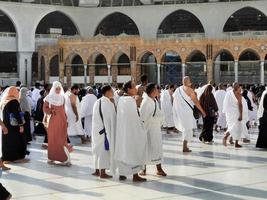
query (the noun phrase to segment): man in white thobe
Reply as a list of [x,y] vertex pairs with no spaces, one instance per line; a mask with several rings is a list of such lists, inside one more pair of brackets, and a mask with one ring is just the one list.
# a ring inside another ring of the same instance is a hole
[[174,128],[173,111],[173,97],[174,89],[175,89],[174,85],[170,85],[167,89],[162,92],[160,100],[161,100],[161,108],[164,118],[163,128],[167,128],[167,132],[168,134],[168,129],[172,129]]
[[235,147],[238,148],[243,147],[237,143],[241,138],[245,122],[244,121],[242,100],[241,89],[240,85],[238,83],[234,83],[233,86],[233,90],[229,90],[226,94],[223,104],[223,112],[225,113],[226,117],[227,126],[227,130],[223,139],[223,143],[225,147],[227,144],[227,138],[231,135],[233,139],[235,142]]
[[125,92],[124,96],[120,97],[117,108],[117,120],[116,139],[115,158],[116,162],[117,160],[119,175],[120,173],[120,180],[125,180],[127,175],[133,175],[133,182],[142,182],[147,180],[141,177],[137,174],[144,168],[142,167],[146,164],[147,148],[147,134],[144,128],[144,125],[140,118],[140,116],[134,96],[138,93],[135,84],[131,81],[127,81],[124,85],[123,89]]
[[40,83],[35,83],[35,87],[31,93],[31,95],[34,105],[34,110],[36,108],[37,102],[41,96],[40,93]]
[[97,101],[97,97],[95,96],[93,88],[89,87],[87,89],[87,95],[82,98],[81,105],[81,118],[84,118],[84,129],[86,138],[90,140],[89,141],[91,140],[92,124],[92,121],[93,107],[96,101]]
[[112,178],[112,176],[106,174],[106,169],[110,169],[111,173],[115,175],[115,165],[114,158],[115,140],[116,118],[116,113],[114,104],[111,100],[113,97],[113,89],[108,85],[102,87],[101,91],[103,95],[100,99],[98,99],[94,105],[93,109],[92,128],[92,151],[94,160],[95,172],[91,175],[98,176],[101,178]]
[[85,133],[82,126],[80,114],[80,103],[77,95],[79,91],[79,87],[76,85],[75,85],[71,87],[71,90],[66,92],[64,96],[65,98],[65,110],[67,118],[68,125],[67,132],[69,136],[79,136],[81,137],[81,141],[84,145],[85,141]]
[[[156,100],[156,96],[157,98],[159,92],[157,88],[156,84],[151,83],[147,85],[146,90],[147,95],[143,100],[141,104],[140,111],[140,117],[141,119],[144,123],[148,136],[148,149],[147,164],[151,164],[156,165],[157,170],[156,174],[160,176],[164,176],[168,175],[163,171],[161,164],[163,162],[162,143],[161,124],[162,126],[163,117],[162,113],[159,107],[158,101]],[[142,173],[139,175],[146,175],[146,169],[144,169]]]
[[183,152],[191,152],[191,151],[188,147],[188,142],[192,139],[193,135],[193,129],[195,126],[194,124],[196,123],[193,114],[193,109],[194,105],[197,107],[202,114],[203,117],[207,117],[205,112],[201,106],[194,91],[191,87],[192,83],[189,77],[187,76],[183,78],[183,85],[176,89],[173,95],[174,99],[173,106],[173,112],[175,127],[183,133]]
[[252,125],[254,121],[255,123],[257,120],[257,105],[256,105],[254,100],[255,96],[255,95],[252,90],[252,88],[250,88],[250,90],[248,92],[248,98],[250,99],[251,105],[253,109],[254,110],[250,110],[248,111],[249,113],[249,120],[250,124],[248,125]]
[[215,130],[217,130],[218,127],[224,130],[225,132],[226,126],[226,121],[225,114],[221,111],[223,111],[223,104],[226,93],[225,89],[223,85],[224,84],[219,84],[218,86],[218,90],[216,91],[214,96],[218,106],[218,116],[219,114],[217,121]]

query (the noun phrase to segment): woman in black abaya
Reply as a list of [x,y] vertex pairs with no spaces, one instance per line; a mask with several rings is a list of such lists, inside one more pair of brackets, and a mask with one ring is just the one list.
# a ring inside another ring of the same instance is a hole
[[258,116],[259,118],[259,133],[256,145],[257,148],[266,148],[267,150],[267,95],[267,91],[265,90],[262,95],[260,103]]

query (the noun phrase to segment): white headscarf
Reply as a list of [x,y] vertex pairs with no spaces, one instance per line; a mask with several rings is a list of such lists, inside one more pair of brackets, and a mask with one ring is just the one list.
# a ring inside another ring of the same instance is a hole
[[265,90],[262,94],[260,101],[259,108],[258,109],[257,118],[259,119],[263,116],[264,110],[263,106],[264,100],[264,98],[267,92],[267,89],[265,89]]
[[31,113],[31,106],[28,100],[27,95],[29,91],[26,87],[22,87],[20,90],[19,96],[20,100],[20,107],[22,112],[27,112]]
[[[45,97],[44,101],[48,102],[50,105],[59,106],[63,105],[64,103],[64,93],[61,83],[57,81],[54,81],[52,85],[52,89],[51,87],[49,94]],[[56,88],[61,88],[61,90],[59,94],[56,93]]]

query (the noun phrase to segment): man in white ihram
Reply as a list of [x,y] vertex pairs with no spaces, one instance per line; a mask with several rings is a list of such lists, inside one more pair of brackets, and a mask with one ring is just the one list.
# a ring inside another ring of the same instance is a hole
[[101,91],[103,95],[100,99],[98,99],[94,105],[93,109],[92,128],[92,151],[94,160],[95,172],[91,175],[98,176],[104,179],[113,178],[106,173],[106,169],[110,169],[111,173],[115,175],[115,166],[114,157],[115,141],[116,115],[115,106],[111,100],[114,96],[113,89],[108,85],[101,87]]
[[134,96],[138,93],[135,84],[131,81],[127,81],[124,85],[123,89],[125,93],[122,97],[120,97],[118,102],[117,109],[117,119],[116,138],[115,159],[117,163],[120,176],[120,181],[125,180],[127,175],[133,175],[133,182],[142,182],[147,180],[140,177],[138,174],[144,167],[146,163],[147,149],[147,134],[144,128],[143,122],[141,121],[140,116]]
[[219,84],[218,89],[215,93],[215,95],[214,96],[218,106],[218,112],[219,114],[215,129],[217,132],[217,129],[218,127],[225,131],[226,127],[226,121],[225,114],[221,111],[223,111],[223,104],[226,93],[224,86],[221,84]]
[[72,86],[70,91],[67,91],[64,96],[65,98],[65,110],[67,118],[68,126],[67,131],[69,136],[80,136],[81,138],[81,142],[84,143],[85,143],[85,141],[84,137],[85,133],[82,126],[80,115],[80,103],[77,95],[79,91],[79,87],[75,85],[73,86]]
[[203,118],[207,117],[205,112],[202,108],[193,89],[191,88],[192,84],[190,78],[187,76],[183,78],[183,85],[176,89],[173,95],[174,99],[173,106],[173,111],[175,127],[183,133],[183,152],[191,152],[191,151],[188,146],[188,142],[192,139],[193,135],[193,129],[195,126],[196,121],[195,120],[193,114],[193,106],[195,105],[202,114]]
[[223,139],[223,143],[226,147],[228,136],[229,138],[230,134],[235,142],[235,147],[238,148],[242,147],[238,142],[241,138],[244,133],[246,134],[247,132],[245,124],[247,122],[245,122],[248,118],[247,116],[248,112],[244,112],[244,107],[242,102],[244,102],[244,101],[241,94],[241,88],[239,84],[234,82],[233,86],[233,90],[229,90],[226,94],[223,104],[223,112],[224,112],[226,116],[227,126],[228,128]]
[[174,88],[175,90],[174,85],[169,85],[168,89],[164,90],[161,95],[161,109],[164,116],[164,120],[163,127],[165,127],[167,128],[167,132],[168,134],[168,130],[171,129],[173,130],[174,126],[173,113],[173,98]]
[[97,98],[94,94],[94,91],[92,87],[88,87],[87,90],[87,95],[83,97],[82,101],[81,102],[81,118],[84,118],[84,130],[86,135],[85,136],[91,141],[92,124],[92,120],[93,108],[94,105],[97,100]]

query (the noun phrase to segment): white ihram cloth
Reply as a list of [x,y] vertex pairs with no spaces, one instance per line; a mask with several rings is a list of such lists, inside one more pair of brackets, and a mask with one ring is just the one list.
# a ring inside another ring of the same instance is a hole
[[183,133],[183,140],[189,141],[192,139],[193,135],[193,129],[195,126],[196,121],[195,121],[192,108],[184,101],[186,100],[193,108],[194,104],[191,98],[185,92],[182,85],[180,87],[176,89],[173,95],[174,99],[173,104],[173,114],[175,126],[177,129]]
[[254,102],[253,99],[253,95],[251,91],[248,91],[248,95],[247,95],[251,102],[251,107],[252,105],[253,109],[251,112],[250,110],[248,111],[249,119],[250,122],[258,120],[257,119],[257,106]]
[[146,164],[147,148],[147,134],[144,128],[144,125],[139,116],[136,102],[134,98],[129,96],[121,96],[119,100],[117,108],[117,121],[116,136],[115,159],[118,163],[119,175],[132,175],[137,173],[143,169],[143,165]]
[[69,91],[67,91],[64,96],[65,98],[65,110],[67,118],[68,125],[67,130],[68,135],[71,136],[81,135],[85,135],[85,133],[82,126],[80,114],[80,103],[77,95],[75,95],[76,101],[76,106],[79,118],[77,122],[76,121],[76,116],[74,112],[72,107],[70,97],[75,94],[73,94]]
[[140,107],[140,117],[141,119],[144,123],[145,128],[147,132],[148,142],[148,150],[147,163],[145,164],[157,164],[155,165],[162,163],[162,159],[163,155],[162,150],[162,140],[161,127],[163,120],[163,116],[161,110],[160,110],[158,102],[147,96],[143,100]]
[[[103,96],[101,98],[97,100],[93,107],[92,124],[92,150],[94,161],[95,169],[110,169],[113,174],[115,174],[115,163],[113,157],[114,159],[115,140],[116,118],[116,113],[114,105],[107,97]],[[102,128],[105,128],[106,134],[109,144],[109,150],[105,150],[105,136],[104,134],[100,135],[100,131],[104,129]],[[103,118],[103,122],[100,115],[100,100],[101,102],[101,109]]]
[[249,133],[247,127],[247,125],[246,125],[249,120],[249,112],[247,102],[243,96],[242,99],[243,112],[242,117],[242,132],[241,137],[243,138],[250,139]]
[[97,101],[97,97],[93,94],[87,94],[86,96],[82,98],[81,105],[81,118],[84,118],[84,129],[86,136],[90,137],[92,133],[92,121],[93,107],[96,101]]
[[223,103],[223,113],[225,113],[226,117],[227,127],[228,129],[227,130],[233,138],[235,140],[240,140],[241,138],[242,132],[243,134],[244,125],[246,122],[247,117],[245,117],[244,113],[246,113],[244,108],[245,107],[242,98],[243,112],[243,117],[242,121],[239,121],[238,119],[240,115],[238,103],[238,101],[234,94],[233,90],[227,92]]
[[173,109],[172,98],[168,90],[164,90],[161,95],[160,102],[161,100],[161,108],[164,118],[163,128],[164,127],[170,127],[168,128],[174,127],[173,113]]
[[121,96],[119,94],[120,90],[116,90],[114,93],[114,98],[115,106],[117,106],[119,99]]
[[223,104],[226,93],[226,91],[224,90],[217,90],[215,93],[215,99],[217,103],[218,107],[218,114],[219,114],[217,122],[217,126],[219,126],[223,129],[227,127],[226,124],[226,118],[224,113],[223,112]]
[[31,95],[33,102],[34,106],[34,110],[36,108],[37,102],[41,96],[40,93],[40,89],[36,88],[34,88],[34,89],[31,94]]

